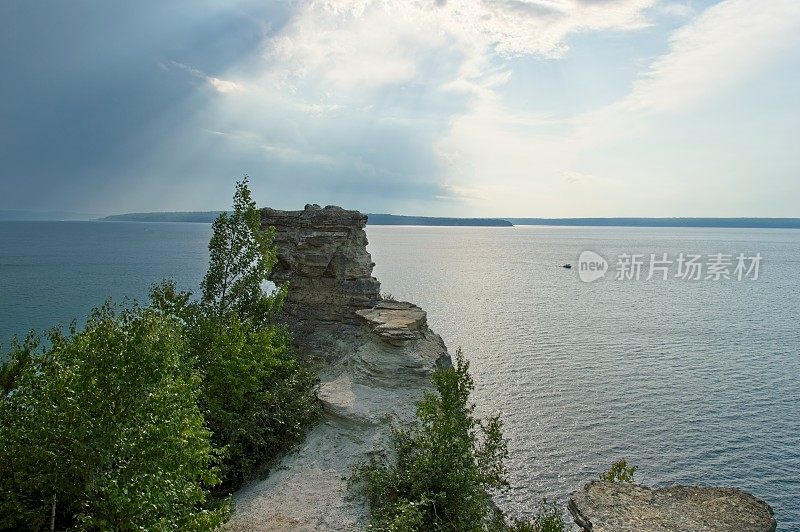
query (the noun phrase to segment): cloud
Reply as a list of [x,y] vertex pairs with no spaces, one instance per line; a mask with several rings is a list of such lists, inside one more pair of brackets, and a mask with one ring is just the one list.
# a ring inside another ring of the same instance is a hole
[[707,9],[691,22],[678,30],[671,36],[669,52],[655,60],[644,75],[636,81],[630,94],[615,107],[632,111],[661,112],[677,109],[711,95],[723,88],[756,75],[765,62],[774,56],[797,46],[800,29],[800,3],[796,0],[726,0]]
[[[506,108],[498,92],[513,78],[513,64],[521,55],[557,59],[569,52],[569,36],[588,31],[633,31],[649,26],[646,16],[657,0],[588,1],[584,0],[474,0],[452,1],[418,0],[321,0],[298,2],[286,23],[266,39],[260,56],[246,58],[222,74],[248,89],[241,98],[219,100],[206,116],[214,117],[216,131],[247,130],[261,136],[262,143],[229,135],[230,148],[260,154],[268,167],[290,162],[296,171],[328,176],[344,175],[378,203],[386,202],[388,186],[413,194],[419,209],[424,203],[418,194],[429,191],[428,200],[444,201],[456,211],[459,205],[480,208],[484,197],[513,197],[513,182],[533,164],[533,154],[519,159],[509,158],[492,167],[477,160],[487,148],[511,155],[526,148],[518,142],[531,128],[554,127],[552,116]],[[488,174],[499,179],[496,185],[479,181]],[[211,83],[208,76],[188,67],[189,71]],[[553,170],[554,178],[561,182],[560,170]]]
[[648,26],[644,12],[655,4],[655,0],[620,0],[612,2],[588,2],[584,0],[503,0],[492,2],[481,0],[451,1],[413,0],[328,0],[302,4],[299,11],[281,32],[270,40],[266,48],[266,59],[274,65],[272,77],[280,83],[295,85],[309,79],[323,82],[329,90],[371,89],[405,83],[425,83],[433,80],[464,83],[480,77],[493,68],[492,61],[521,55],[562,56],[568,49],[566,38],[576,32],[599,30],[628,31]]
[[[190,74],[196,78],[204,81],[218,93],[227,94],[242,91],[244,88],[243,84],[229,80],[222,79],[208,75],[200,70],[189,65],[182,63],[171,61],[169,64]],[[168,69],[167,65],[160,63],[159,67],[163,69]]]
[[222,93],[228,93],[237,92],[243,90],[243,86],[239,83],[232,81],[208,76],[206,79],[217,92]]
[[[490,178],[493,187],[484,189],[484,209],[497,213],[505,209],[509,212],[602,212],[597,198],[614,198],[613,208],[619,209],[619,204],[645,205],[657,198],[664,201],[686,188],[668,167],[652,167],[639,174],[632,164],[609,164],[603,147],[622,139],[637,143],[647,138],[647,126],[662,116],[690,110],[704,101],[726,93],[742,82],[755,79],[767,68],[800,45],[800,3],[795,0],[725,0],[708,8],[671,34],[667,52],[653,60],[633,83],[630,91],[617,101],[599,109],[564,118],[536,114],[513,108],[490,89],[474,99],[468,112],[453,118],[449,134],[440,141],[438,148],[449,167],[447,181],[451,186],[473,190]],[[624,173],[609,173],[611,167],[624,168]]]
[[676,3],[666,3],[658,6],[658,12],[664,15],[677,18],[685,18],[691,16],[695,11],[689,3]]

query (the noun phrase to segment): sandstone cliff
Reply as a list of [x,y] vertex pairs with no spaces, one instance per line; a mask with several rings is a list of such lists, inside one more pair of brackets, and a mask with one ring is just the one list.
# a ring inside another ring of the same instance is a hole
[[[431,386],[430,376],[437,364],[450,362],[442,339],[428,328],[425,311],[410,303],[381,300],[379,283],[372,275],[373,264],[366,248],[365,216],[355,211],[310,205],[301,211],[262,210],[262,226],[275,226],[278,264],[272,275],[273,282],[291,284],[282,318],[291,326],[302,355],[321,364],[318,396],[324,407],[324,420],[295,452],[285,457],[264,479],[250,483],[235,494],[235,514],[227,526],[228,530],[259,531],[364,530],[369,522],[365,500],[347,489],[347,480],[356,464],[362,463],[376,447],[387,449],[391,426],[414,418],[415,404]],[[772,509],[765,502],[738,490],[726,488],[677,487],[654,489],[636,485],[595,481],[573,494],[568,507],[578,525],[587,532],[688,532],[701,531],[772,532],[776,527]]]
[[409,303],[382,301],[379,294],[380,284],[372,275],[373,264],[366,248],[365,215],[339,208],[310,205],[302,211],[262,210],[262,226],[275,226],[279,264],[272,277],[276,283],[290,282],[290,290],[284,308],[284,318],[293,330],[302,355],[321,362],[321,383],[317,394],[324,406],[324,421],[310,433],[298,450],[283,459],[267,478],[252,483],[235,494],[235,515],[227,527],[232,530],[364,530],[368,517],[365,501],[348,490],[347,481],[355,465],[363,461],[376,446],[387,446],[391,425],[412,420],[416,403],[431,386],[430,376],[437,363],[449,360],[443,341],[427,327],[425,311]]

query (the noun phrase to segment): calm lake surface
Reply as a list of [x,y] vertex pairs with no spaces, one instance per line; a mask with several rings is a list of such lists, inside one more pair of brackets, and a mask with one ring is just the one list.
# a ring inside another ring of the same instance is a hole
[[[736,486],[766,499],[775,508],[780,530],[800,530],[800,231],[673,228],[449,228],[372,226],[367,229],[376,274],[385,291],[426,308],[431,326],[442,335],[451,350],[461,346],[472,365],[479,412],[502,414],[511,451],[510,476],[512,491],[498,501],[512,513],[525,514],[544,496],[562,500],[621,456],[639,466],[638,480],[656,486],[679,483]],[[182,288],[197,289],[206,267],[210,225],[169,223],[0,222],[0,341],[6,347],[10,337],[82,316],[109,296],[143,298],[152,281],[172,276]],[[682,253],[763,255],[758,279],[688,281],[674,278],[645,280],[650,253],[675,258]],[[579,253],[592,249],[610,261],[609,279],[584,284],[576,271],[558,267],[566,262],[576,265]],[[619,253],[645,254],[641,280],[612,280]]]

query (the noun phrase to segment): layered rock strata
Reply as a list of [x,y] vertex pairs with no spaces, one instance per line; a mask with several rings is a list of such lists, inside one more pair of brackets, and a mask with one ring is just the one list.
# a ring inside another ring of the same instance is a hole
[[727,532],[775,532],[776,524],[772,508],[765,502],[745,492],[731,488],[676,486],[656,489],[634,484],[593,481],[571,496],[568,507],[578,525],[586,532],[698,532],[702,531]]
[[318,397],[323,404],[324,418],[294,453],[283,458],[265,478],[253,481],[234,495],[235,514],[227,526],[228,530],[257,531],[365,530],[369,522],[365,499],[347,487],[355,465],[363,463],[376,448],[389,448],[391,428],[413,419],[416,404],[431,387],[431,375],[437,364],[450,362],[442,339],[427,327],[425,312],[411,303],[380,300],[378,281],[372,277],[372,261],[366,249],[365,216],[355,211],[309,205],[302,211],[262,210],[262,224],[274,227],[278,264],[271,278],[277,283],[290,283],[284,314],[303,356],[322,362]]
[[308,321],[359,324],[355,310],[373,307],[380,299],[380,284],[372,275],[373,264],[370,255],[366,250],[367,240],[364,230],[368,217],[356,211],[333,206],[306,205],[303,211],[283,211],[267,208],[262,210],[262,227],[276,227],[274,244],[277,250],[278,262],[271,274],[271,280],[278,284],[289,282],[291,287],[283,308],[287,316],[297,322]]

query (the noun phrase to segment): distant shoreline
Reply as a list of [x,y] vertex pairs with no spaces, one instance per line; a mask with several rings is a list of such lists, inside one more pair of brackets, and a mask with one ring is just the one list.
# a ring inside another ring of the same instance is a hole
[[[502,227],[525,226],[580,227],[651,227],[678,228],[682,227],[695,228],[749,228],[800,229],[800,218],[766,218],[748,217],[726,218],[679,217],[665,218],[622,217],[606,218],[522,218],[518,217],[498,218],[464,218],[398,215],[375,213],[369,215],[368,225],[421,226],[444,227]],[[119,214],[99,218],[75,213],[56,212],[0,211],[0,221],[75,221],[211,223],[222,211],[156,212]]]
[[684,227],[707,228],[765,228],[800,229],[800,218],[761,218],[751,217],[729,218],[703,218],[697,217],[675,218],[643,218],[621,217],[619,218],[505,218],[515,225],[567,226],[628,227]]
[[[702,218],[698,217],[674,218],[639,218],[627,217],[605,218],[468,218],[415,216],[383,214],[369,214],[368,225],[437,226],[473,226],[496,227],[527,226],[537,225],[542,226],[575,227],[579,226],[594,227],[684,227],[707,228],[755,228],[800,229],[800,218],[762,218],[750,217],[728,218]],[[171,212],[131,213],[109,216],[98,219],[102,221],[211,223],[222,211],[204,211],[202,212]]]

